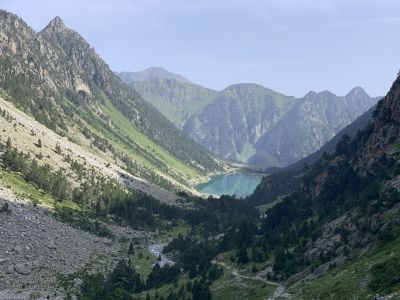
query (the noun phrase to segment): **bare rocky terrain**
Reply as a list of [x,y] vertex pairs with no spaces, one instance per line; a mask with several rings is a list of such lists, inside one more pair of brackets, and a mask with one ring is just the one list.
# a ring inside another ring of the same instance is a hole
[[[35,207],[22,200],[17,199],[9,190],[0,187],[0,209],[8,204],[8,211],[0,211],[0,299],[4,300],[19,299],[62,299],[65,292],[57,279],[58,275],[64,275],[73,274],[83,269],[90,271],[104,271],[112,269],[115,264],[121,256],[121,251],[126,251],[126,245],[116,242],[123,237],[128,238],[144,236],[142,232],[137,232],[124,227],[109,226],[115,236],[115,241],[105,238],[101,238],[91,234],[71,227],[57,220],[51,211],[42,207]],[[82,283],[78,277],[74,282],[78,285]]]

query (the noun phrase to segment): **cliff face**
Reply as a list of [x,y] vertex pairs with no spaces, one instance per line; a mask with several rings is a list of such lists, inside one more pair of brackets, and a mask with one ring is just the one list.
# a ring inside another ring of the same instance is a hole
[[398,77],[386,97],[379,102],[376,110],[373,115],[374,119],[370,129],[371,133],[368,139],[365,143],[365,146],[359,149],[355,162],[358,168],[364,172],[374,172],[373,166],[379,164],[381,160],[386,160],[397,159],[399,153],[400,133],[400,78]]
[[263,135],[272,129],[289,107],[295,103],[295,99],[291,97],[290,98],[257,85],[244,84],[229,87],[211,102],[199,113],[193,116],[186,123],[183,130],[186,134],[220,156],[232,160],[240,160],[246,162],[255,152],[254,145]]
[[364,113],[376,103],[377,98],[369,97],[363,89],[359,88],[355,88],[343,97],[339,97],[327,91],[319,93],[310,92],[305,97],[301,99],[292,107],[272,130],[266,134],[256,143],[257,153],[249,160],[250,164],[261,164],[265,165],[266,157],[275,157],[277,161],[276,165],[270,164],[266,166],[285,166],[303,158],[319,149],[337,133]]
[[339,97],[327,91],[319,93],[311,92],[301,99],[287,96],[255,84],[241,84],[233,85],[219,92],[208,89],[180,79],[174,74],[162,72],[156,75],[151,70],[127,79],[127,74],[120,74],[121,78],[131,81],[130,85],[147,101],[153,105],[187,135],[221,157],[226,159],[242,161],[258,167],[279,167],[286,166],[316,151],[342,129],[370,108],[377,102],[377,98],[370,97],[362,88],[355,88],[343,97]]

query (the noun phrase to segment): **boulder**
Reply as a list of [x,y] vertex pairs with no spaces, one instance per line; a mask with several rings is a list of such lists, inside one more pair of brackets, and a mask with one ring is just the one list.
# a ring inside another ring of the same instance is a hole
[[13,267],[16,272],[22,275],[29,275],[31,272],[30,268],[29,268],[24,264],[20,263],[20,264],[13,265],[15,266]]
[[83,282],[80,278],[75,278],[73,281],[73,286],[76,288],[80,288],[82,286]]
[[53,250],[57,249],[57,247],[54,242],[52,242],[52,241],[48,243],[47,246],[49,249]]
[[22,247],[18,245],[13,248],[15,252],[20,253],[23,251]]

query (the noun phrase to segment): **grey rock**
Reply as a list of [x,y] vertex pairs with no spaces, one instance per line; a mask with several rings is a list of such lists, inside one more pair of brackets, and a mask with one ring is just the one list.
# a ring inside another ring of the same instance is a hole
[[14,265],[14,267],[13,267],[16,272],[22,275],[29,275],[31,273],[31,269],[26,265],[21,263],[19,264]]
[[7,267],[6,272],[8,274],[13,274],[14,273],[14,269],[12,265],[11,265]]
[[21,246],[18,245],[14,247],[13,250],[18,253],[21,253],[23,250]]
[[75,278],[73,281],[73,286],[76,288],[80,288],[82,286],[83,282],[80,278]]
[[47,243],[47,247],[52,250],[58,249],[57,248],[57,247],[54,242],[50,241],[52,242]]

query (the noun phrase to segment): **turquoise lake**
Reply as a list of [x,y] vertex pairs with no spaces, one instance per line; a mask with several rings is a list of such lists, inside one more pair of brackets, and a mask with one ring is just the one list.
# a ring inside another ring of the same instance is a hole
[[220,175],[212,177],[210,181],[198,185],[196,189],[200,192],[206,193],[217,196],[226,195],[233,195],[235,194],[237,198],[242,198],[247,196],[251,194],[255,189],[260,182],[263,176],[262,174],[237,173],[230,174]]

